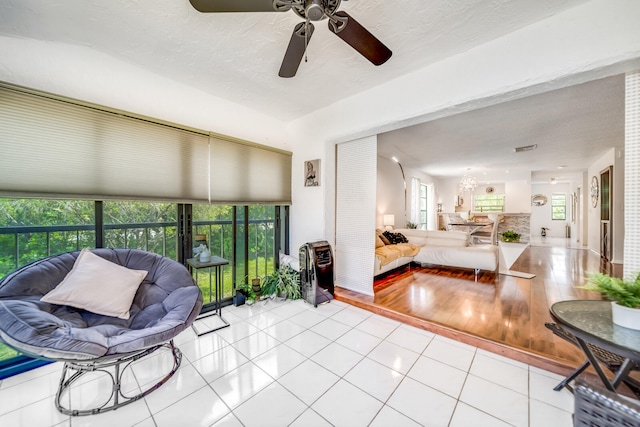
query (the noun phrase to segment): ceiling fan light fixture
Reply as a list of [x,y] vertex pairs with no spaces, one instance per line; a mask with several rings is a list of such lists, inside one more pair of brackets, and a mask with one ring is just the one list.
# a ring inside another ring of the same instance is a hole
[[325,16],[324,8],[322,0],[309,0],[305,8],[305,13],[307,18],[312,21],[318,21],[324,18]]

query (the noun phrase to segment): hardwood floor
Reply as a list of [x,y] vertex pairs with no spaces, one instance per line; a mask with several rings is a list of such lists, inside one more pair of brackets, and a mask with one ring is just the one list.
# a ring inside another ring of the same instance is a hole
[[413,265],[390,273],[374,282],[374,298],[341,288],[336,288],[336,298],[400,321],[560,374],[565,376],[584,360],[582,353],[575,347],[552,334],[543,324],[550,321],[549,307],[556,301],[571,299],[601,299],[598,293],[582,290],[576,287],[584,284],[586,272],[599,271],[621,277],[622,266],[602,263],[597,255],[588,250],[559,247],[532,247],[526,249],[511,269],[536,274],[533,280],[481,272],[476,282],[472,270],[441,268],[425,268]]

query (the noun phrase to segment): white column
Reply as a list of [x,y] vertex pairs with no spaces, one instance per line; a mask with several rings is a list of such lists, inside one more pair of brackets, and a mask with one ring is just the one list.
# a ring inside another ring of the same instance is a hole
[[373,296],[373,278],[375,247],[376,192],[377,162],[377,137],[373,136],[337,145],[336,204],[336,222],[335,267],[336,285],[347,289]]
[[640,70],[626,74],[625,99],[625,158],[624,223],[625,230],[624,245],[624,278],[634,278],[640,271]]

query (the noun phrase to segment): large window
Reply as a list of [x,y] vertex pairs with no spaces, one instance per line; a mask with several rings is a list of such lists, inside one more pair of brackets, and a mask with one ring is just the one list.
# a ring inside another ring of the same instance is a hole
[[485,194],[483,195],[476,195],[474,198],[474,212],[503,212],[504,208],[505,194]]
[[552,213],[552,220],[566,220],[566,193],[552,193],[551,201]]
[[[0,278],[23,265],[44,257],[85,248],[105,247],[141,249],[179,260],[182,253],[187,255],[191,252],[182,247],[182,239],[178,235],[180,224],[179,210],[187,205],[192,212],[192,236],[204,234],[212,255],[223,257],[231,262],[224,269],[222,288],[223,302],[228,303],[237,284],[248,283],[253,277],[262,277],[272,272],[276,266],[278,250],[286,251],[288,246],[283,236],[288,236],[285,207],[270,205],[233,206],[204,204],[182,205],[170,203],[108,200],[104,201],[25,199],[0,199]],[[0,343],[0,378],[20,372],[20,365],[32,361]],[[203,293],[205,304],[213,303],[214,298],[210,291],[215,273],[200,269],[197,273],[198,285]],[[281,215],[284,219],[281,225],[278,220]],[[280,241],[284,247],[279,249]]]
[[419,203],[420,208],[419,221],[418,228],[423,229],[427,229],[428,215],[428,189],[426,184],[420,184],[420,205]]

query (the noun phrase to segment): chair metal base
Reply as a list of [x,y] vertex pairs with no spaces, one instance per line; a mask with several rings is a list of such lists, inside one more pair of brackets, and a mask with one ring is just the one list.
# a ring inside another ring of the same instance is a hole
[[[66,415],[79,416],[98,414],[114,410],[134,402],[146,396],[167,382],[177,370],[181,364],[182,354],[178,348],[174,346],[173,341],[155,346],[136,353],[130,353],[120,358],[104,360],[80,361],[65,361],[55,401],[58,411]],[[134,362],[164,347],[171,351],[173,358],[173,368],[161,380],[135,396],[126,396],[121,389],[122,383],[122,376],[126,369]],[[73,409],[63,406],[61,402],[63,396],[70,391],[72,385],[87,373],[98,372],[106,373],[112,379],[112,388],[110,397],[103,405],[90,409]]]

